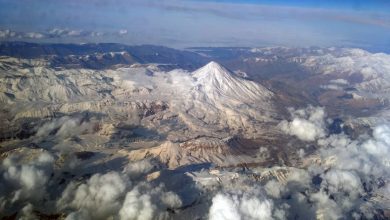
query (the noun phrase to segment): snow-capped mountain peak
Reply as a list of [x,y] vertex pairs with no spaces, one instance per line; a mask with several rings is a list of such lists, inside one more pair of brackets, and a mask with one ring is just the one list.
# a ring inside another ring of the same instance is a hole
[[229,70],[228,70],[218,63],[214,61],[212,61],[207,64],[194,72],[193,71],[193,76],[198,79],[200,79],[208,77],[228,77],[232,75]]
[[221,65],[213,61],[195,71],[191,75],[196,78],[196,82],[198,90],[207,95],[211,99],[228,98],[226,99],[234,100],[246,103],[250,103],[255,102],[266,97],[270,97],[272,93],[261,85],[259,84],[236,76],[228,70]]

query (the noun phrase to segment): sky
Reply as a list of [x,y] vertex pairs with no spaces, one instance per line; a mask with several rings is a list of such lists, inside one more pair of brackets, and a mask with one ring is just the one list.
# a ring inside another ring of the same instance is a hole
[[328,0],[324,1],[304,0],[244,0],[238,1],[226,0],[68,0],[0,0],[0,41],[21,41],[65,43],[114,42],[132,45],[145,44],[154,44],[180,48],[196,46],[288,46],[292,47],[311,46],[333,46],[356,47],[376,51],[388,51],[390,47],[390,1],[382,0]]

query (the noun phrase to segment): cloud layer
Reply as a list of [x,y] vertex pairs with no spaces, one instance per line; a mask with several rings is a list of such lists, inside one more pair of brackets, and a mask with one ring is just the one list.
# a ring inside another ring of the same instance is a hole
[[62,175],[60,171],[54,168],[56,161],[55,157],[45,151],[25,149],[17,153],[13,154],[5,159],[0,167],[0,218],[17,212],[20,219],[31,219],[37,218],[36,211],[42,210],[46,213],[65,213],[67,219],[75,219],[79,220],[112,218],[119,219],[140,219],[144,220],[153,219],[167,219],[169,215],[166,209],[178,209],[182,204],[180,197],[173,192],[166,190],[164,185],[154,185],[141,179],[133,179],[147,174],[153,166],[148,160],[128,164],[127,168],[122,171],[112,171],[105,173],[97,173],[84,180],[72,180],[63,188],[58,186],[55,178]]
[[112,37],[122,37],[128,34],[128,31],[125,29],[121,29],[115,32],[90,31],[84,30],[64,29],[58,28],[54,28],[45,31],[35,32],[30,32],[16,31],[9,29],[0,29],[0,40],[32,40],[55,39],[66,39],[73,38],[78,39],[82,38],[84,39],[99,38],[111,36]]
[[[389,162],[387,158],[390,153],[390,124],[382,124],[374,127],[372,136],[362,135],[353,140],[344,134],[329,134],[325,128],[326,115],[323,108],[309,106],[305,109],[291,110],[293,120],[283,122],[282,127],[287,134],[295,136],[305,141],[309,141],[321,147],[314,154],[302,156],[302,165],[295,167],[278,167],[262,168],[260,172],[260,182],[240,177],[234,184],[225,182],[221,191],[214,196],[209,212],[209,219],[292,219],[296,218],[303,219],[385,219],[389,217],[383,210],[389,210],[388,202],[390,198],[390,181]],[[299,120],[305,123],[292,123]]]
[[[390,153],[390,123],[378,125],[372,129],[372,135],[365,134],[353,139],[344,134],[330,134],[326,127],[328,119],[324,108],[310,106],[304,109],[291,109],[292,119],[282,123],[288,128],[285,132],[319,147],[316,151],[307,155],[301,154],[300,162],[295,166],[280,166],[248,168],[243,172],[238,169],[219,169],[216,175],[215,185],[189,184],[185,178],[190,171],[183,175],[180,170],[164,170],[156,161],[148,159],[132,162],[126,161],[117,169],[111,168],[106,161],[104,165],[110,168],[106,170],[88,169],[86,173],[77,171],[82,170],[84,165],[93,166],[94,160],[69,168],[63,158],[71,153],[64,154],[53,149],[48,150],[29,148],[21,148],[7,153],[0,167],[0,217],[16,214],[19,219],[34,219],[39,211],[46,213],[64,214],[67,219],[170,219],[173,215],[195,217],[187,213],[193,208],[198,215],[211,220],[220,219],[339,219],[386,219],[386,214],[383,210],[389,209],[390,193],[390,163],[388,157]],[[91,123],[76,117],[65,116],[45,123],[38,130],[36,138],[45,138],[45,133],[59,140],[80,134],[89,129]],[[211,179],[209,170],[201,170],[207,174],[206,181]],[[306,129],[313,130],[321,131],[308,135]],[[306,123],[293,124],[298,119]],[[192,200],[189,206],[183,200]],[[296,146],[297,151],[305,146]],[[303,130],[296,133],[292,130]],[[156,178],[147,178],[151,175]]]
[[[11,29],[15,28],[19,31],[29,32],[38,34],[15,34],[26,39],[45,39],[53,41],[74,42],[81,37],[92,42],[99,41],[112,41],[130,44],[160,44],[177,47],[190,46],[251,46],[274,45],[301,46],[352,46],[382,48],[388,46],[390,24],[389,20],[390,16],[385,10],[369,10],[362,6],[359,10],[344,8],[339,9],[304,7],[280,5],[253,4],[242,2],[231,3],[223,1],[183,1],[175,0],[161,1],[153,0],[149,1],[133,0],[129,1],[115,0],[103,2],[94,0],[86,2],[68,1],[50,1],[46,0],[37,2],[3,0],[0,4],[4,19],[0,23],[0,27],[4,29]],[[73,30],[63,31],[42,32],[42,28],[50,29],[54,27],[69,27]],[[52,14],[56,15],[53,20]]]

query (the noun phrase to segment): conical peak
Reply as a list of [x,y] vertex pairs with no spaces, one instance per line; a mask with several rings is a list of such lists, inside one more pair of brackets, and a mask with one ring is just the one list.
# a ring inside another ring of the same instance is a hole
[[214,61],[212,61],[210,62],[203,67],[202,69],[204,68],[210,70],[208,71],[221,72],[228,72],[223,66],[218,63]]
[[207,66],[209,68],[221,68],[222,66],[218,63],[214,61],[213,61],[209,62],[209,63],[204,66]]
[[202,78],[207,76],[226,75],[231,75],[228,70],[218,63],[214,61],[212,61],[207,64],[194,72],[193,75],[198,78]]

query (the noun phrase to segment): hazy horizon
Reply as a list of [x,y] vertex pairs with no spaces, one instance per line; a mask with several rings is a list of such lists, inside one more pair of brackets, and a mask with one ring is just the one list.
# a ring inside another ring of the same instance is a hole
[[328,1],[320,3],[313,1],[253,1],[249,0],[237,1],[217,1],[213,0],[197,1],[177,1],[173,0],[165,1],[114,0],[103,2],[95,1],[36,1],[30,0],[20,1],[0,0],[0,14],[3,18],[0,22],[0,41],[24,41],[42,43],[91,43],[106,42],[121,43],[130,45],[149,44],[179,48],[209,46],[214,47],[230,47],[286,46],[290,47],[313,46],[329,47],[333,46],[342,47],[356,47],[374,51],[385,51],[390,45],[390,9],[390,5],[384,1]]

